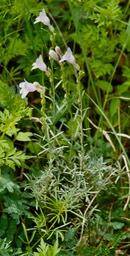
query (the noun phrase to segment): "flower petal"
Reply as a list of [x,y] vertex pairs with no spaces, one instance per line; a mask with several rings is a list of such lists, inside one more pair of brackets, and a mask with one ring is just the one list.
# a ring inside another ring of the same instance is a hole
[[37,90],[37,89],[34,83],[30,83],[25,80],[23,81],[25,82],[21,82],[19,85],[19,86],[21,89],[20,88],[20,93],[22,96],[22,98],[25,98],[29,92],[33,92]]
[[71,49],[68,47],[66,52],[62,57],[60,61],[60,63],[64,61],[66,61],[70,63],[74,66],[75,69],[79,70],[79,66],[76,62],[74,55],[72,53]]
[[45,63],[44,64],[41,54],[32,65],[32,70],[38,68],[42,71],[47,72],[47,67]]
[[45,10],[43,9],[42,8],[42,12],[40,12],[38,17],[36,19],[34,23],[35,24],[39,22],[41,22],[45,25],[49,27],[50,25],[50,20],[46,14]]
[[66,52],[62,57],[60,61],[60,62],[67,61],[72,64],[75,62],[75,57],[74,57],[70,48],[68,48]]

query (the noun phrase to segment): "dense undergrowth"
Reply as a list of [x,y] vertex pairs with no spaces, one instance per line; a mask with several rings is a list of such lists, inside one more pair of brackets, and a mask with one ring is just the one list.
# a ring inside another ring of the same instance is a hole
[[0,0],[0,21],[3,25],[0,31],[1,46],[0,71],[0,166],[1,170],[0,187],[0,256],[20,255],[25,256],[99,256],[107,256],[130,255],[130,223],[130,186],[129,133],[130,123],[129,118],[130,108],[129,104],[130,96],[130,23],[129,19],[130,11],[130,1],[122,0],[107,0],[103,1],[95,0],[40,1],[34,0]]

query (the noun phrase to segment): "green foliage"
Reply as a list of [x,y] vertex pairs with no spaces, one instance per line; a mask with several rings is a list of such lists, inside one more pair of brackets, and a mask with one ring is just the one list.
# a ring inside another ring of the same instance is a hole
[[[19,179],[22,172],[20,170],[23,166],[26,160],[30,158],[30,156],[27,156],[24,151],[24,145],[18,145],[19,141],[25,142],[29,141],[29,137],[33,133],[21,131],[20,123],[25,117],[27,118],[31,117],[31,108],[27,107],[27,102],[22,100],[19,94],[16,94],[14,87],[10,87],[4,82],[0,79],[0,144],[0,167],[1,171],[0,184],[0,209],[1,213],[0,220],[0,225],[1,233],[0,231],[1,246],[0,255],[18,255],[22,252],[18,244],[15,244],[20,242],[18,238],[16,243],[15,239],[18,234],[22,230],[19,226],[22,217],[29,215],[29,204],[27,199],[29,195],[24,196],[26,193],[22,192],[23,188],[19,183],[17,179]],[[10,241],[14,241],[14,243],[17,248],[14,249],[10,244]],[[16,173],[14,175],[12,172],[13,169]]]
[[16,255],[20,255],[21,253],[21,249],[20,248],[16,250],[13,250],[11,246],[10,247],[10,242],[7,242],[6,239],[2,240],[1,238],[0,241],[0,256],[7,256]]
[[[128,123],[126,124],[125,120],[128,120],[128,105],[126,101],[124,102],[123,94],[117,93],[117,88],[121,87],[128,96],[128,87],[123,85],[129,84],[129,79],[128,77],[124,79],[123,70],[129,68],[129,37],[129,22],[127,22],[127,11],[129,7],[129,2],[125,10],[125,4],[123,5],[121,1],[114,0],[112,1],[100,1],[83,1],[80,3],[77,1],[68,1],[71,14],[70,36],[74,41],[76,45],[78,44],[81,50],[79,56],[79,60],[83,60],[88,72],[88,79],[82,81],[89,95],[91,95],[97,103],[105,112],[108,117],[111,121],[113,126],[118,130],[120,125],[122,132],[128,133],[127,126],[128,128]],[[105,129],[110,129],[100,116],[98,126],[101,122]],[[101,115],[100,114],[95,107],[95,112],[97,112],[94,118],[97,124],[97,115]],[[114,102],[116,97],[119,99],[115,103],[114,111],[112,116],[112,109]],[[101,136],[98,132],[98,138]],[[109,111],[110,107],[111,111]]]
[[53,246],[47,245],[43,240],[42,238],[41,241],[41,242],[38,248],[37,249],[38,252],[34,252],[34,254],[32,255],[37,256],[56,256],[60,250],[58,247],[58,243],[57,239]]
[[75,248],[75,244],[77,243],[77,230],[74,228],[70,227],[69,230],[68,228],[65,234],[64,239],[61,243],[62,247],[61,246],[61,250],[58,254],[58,256],[68,256],[66,255],[70,256],[77,255],[74,248]]
[[28,141],[31,134],[32,133],[22,133],[22,135],[19,131],[18,124],[23,117],[32,115],[31,114],[31,110],[27,106],[26,108],[26,103],[22,102],[19,96],[14,93],[8,86],[2,83],[0,89],[1,94],[0,95],[0,101],[2,105],[3,111],[0,111],[0,166],[6,165],[15,170],[15,166],[21,167],[19,166],[29,157],[25,156],[25,153],[20,150],[16,150],[18,149],[14,146],[13,140],[12,142],[12,137],[14,137],[14,143],[16,141],[15,140]]
[[[17,226],[20,222],[21,216],[29,216],[29,205],[28,201],[29,195],[25,195],[27,194],[21,192],[20,190],[20,186],[14,182],[11,178],[9,174],[3,174],[3,176],[0,180],[0,185],[1,189],[0,191],[1,211],[0,226],[1,230],[0,237],[2,238],[6,237],[7,241],[9,241],[13,240],[17,232]],[[6,172],[8,171],[6,170],[5,170]]]
[[2,140],[1,142],[0,149],[0,166],[6,165],[13,169],[14,170],[15,170],[15,166],[16,166],[20,167],[21,165],[25,160],[26,159],[28,159],[27,155],[26,157],[25,154],[21,151],[17,151],[16,153],[16,148],[9,148],[9,144],[5,142],[7,141],[6,140]]

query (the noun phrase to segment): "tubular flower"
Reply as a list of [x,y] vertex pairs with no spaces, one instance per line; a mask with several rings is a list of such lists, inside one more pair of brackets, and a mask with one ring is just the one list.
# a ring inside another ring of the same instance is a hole
[[55,29],[51,26],[50,21],[50,20],[46,14],[45,10],[43,8],[42,10],[39,14],[39,16],[35,19],[34,24],[38,23],[39,22],[40,22],[49,27],[50,30],[53,31]]
[[42,8],[42,12],[39,13],[39,15],[35,20],[34,24],[39,23],[37,22],[41,22],[45,25],[49,27],[50,25],[50,20],[46,14],[45,10],[43,9]]
[[38,68],[42,71],[45,71],[43,72],[47,73],[47,67],[45,63],[44,64],[41,54],[32,65],[32,70]]
[[36,91],[41,92],[43,88],[42,87],[38,82],[30,83],[25,80],[24,81],[25,82],[21,82],[19,85],[19,86],[21,89],[20,88],[20,93],[22,96],[22,98],[25,98],[29,92],[32,92]]
[[58,62],[59,62],[59,57],[57,53],[53,50],[49,50],[49,56],[54,60]]
[[71,50],[68,46],[66,53],[64,54],[59,62],[62,63],[60,62],[66,61],[72,64],[75,69],[79,70],[79,66],[76,62],[74,55],[73,55]]

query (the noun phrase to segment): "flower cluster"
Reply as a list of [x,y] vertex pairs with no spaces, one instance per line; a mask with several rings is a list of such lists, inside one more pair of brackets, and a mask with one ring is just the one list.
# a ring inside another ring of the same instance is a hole
[[[75,70],[79,70],[79,66],[76,62],[75,58],[70,48],[68,46],[67,50],[64,55],[63,55],[61,50],[59,46],[56,46],[54,51],[52,48],[49,52],[49,57],[56,61],[60,64],[65,61],[66,61],[71,64],[72,64]],[[35,82],[34,83],[30,83],[25,80],[23,80],[25,81],[19,84],[20,89],[20,93],[22,96],[22,98],[25,98],[29,92],[33,92],[36,91],[40,92],[42,91],[42,87],[39,83]],[[48,26],[51,31],[51,32],[55,29],[51,26],[50,21],[50,20],[46,14],[45,10],[43,8],[42,12],[40,12],[39,16],[36,18],[34,24],[41,22],[45,25]],[[32,70],[36,69],[37,68],[44,72],[49,76],[49,72],[47,67],[43,60],[41,54],[32,65]]]
[[66,62],[71,63],[76,70],[79,70],[79,66],[76,62],[74,55],[73,55],[71,50],[68,46],[67,50],[63,56],[62,55],[61,49],[57,46],[55,48],[55,52],[54,50],[50,50],[49,52],[49,56],[56,61],[60,63],[65,62],[63,61],[68,61]]

